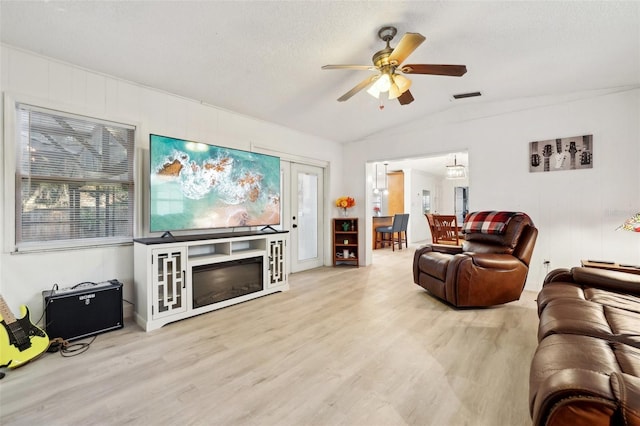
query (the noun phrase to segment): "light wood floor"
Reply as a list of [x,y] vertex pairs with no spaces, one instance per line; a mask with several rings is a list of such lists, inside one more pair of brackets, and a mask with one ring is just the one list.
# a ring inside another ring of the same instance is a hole
[[533,293],[526,291],[520,301],[495,308],[476,310],[455,310],[433,298],[412,282],[412,248],[400,251],[376,250],[372,267],[328,267],[291,275],[291,290],[192,318],[146,334],[132,322],[122,329],[100,335],[85,354],[70,358],[50,353],[21,368],[10,370],[0,384],[1,425],[88,425],[92,424],[177,425],[528,425],[528,371],[536,343],[537,320]]

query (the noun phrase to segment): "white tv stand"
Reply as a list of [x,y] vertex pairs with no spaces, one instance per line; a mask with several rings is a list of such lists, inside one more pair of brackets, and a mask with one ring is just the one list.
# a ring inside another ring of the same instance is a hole
[[[265,232],[255,231],[200,235],[159,237],[134,239],[134,263],[135,321],[148,332],[169,323],[277,292],[289,290],[288,271],[286,259],[288,231]],[[263,274],[262,290],[203,306],[194,308],[192,280],[192,271],[194,267],[262,256]]]

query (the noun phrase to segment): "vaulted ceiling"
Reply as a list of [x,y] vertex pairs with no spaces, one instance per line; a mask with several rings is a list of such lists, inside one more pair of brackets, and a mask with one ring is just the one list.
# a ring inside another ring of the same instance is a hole
[[[640,87],[640,2],[595,2],[561,1],[556,2],[366,1],[0,1],[0,41],[76,65],[339,142],[352,141],[471,102],[484,103],[613,88]],[[320,70],[324,64],[371,64],[371,55],[385,46],[377,37],[378,28],[389,24],[397,27],[399,35],[391,43],[392,48],[405,32],[419,32],[427,38],[405,63],[465,64],[469,72],[461,77],[410,75],[415,102],[402,106],[396,101],[384,101],[384,110],[379,110],[379,101],[363,91],[344,103],[335,100],[365,78],[370,71]],[[452,100],[452,94],[480,91],[483,97],[459,101]]]

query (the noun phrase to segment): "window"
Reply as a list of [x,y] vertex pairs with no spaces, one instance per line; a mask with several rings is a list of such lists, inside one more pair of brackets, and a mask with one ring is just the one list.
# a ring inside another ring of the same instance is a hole
[[133,210],[134,190],[133,173],[134,127],[17,103],[16,114],[18,134],[16,152],[16,207],[15,236],[17,248],[48,242],[57,242],[61,245],[82,243],[95,244],[119,242],[131,238],[133,233]]

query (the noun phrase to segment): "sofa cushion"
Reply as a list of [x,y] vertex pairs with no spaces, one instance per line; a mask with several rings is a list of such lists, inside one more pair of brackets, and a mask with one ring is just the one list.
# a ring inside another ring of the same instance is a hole
[[550,301],[563,299],[580,300],[587,300],[601,304],[631,311],[640,314],[640,297],[635,295],[605,290],[600,288],[586,287],[573,283],[556,282],[545,285],[538,295],[537,301],[539,314],[543,311],[545,307]]
[[552,334],[576,334],[600,338],[610,342],[619,342],[640,348],[640,331],[638,325],[640,318],[637,313],[585,300],[558,299],[550,302],[541,313],[537,339],[541,340]]
[[585,300],[584,292],[581,286],[569,283],[555,283],[552,285],[545,285],[539,293],[537,297],[538,315],[544,310],[548,303],[554,300],[562,299]]
[[614,334],[603,311],[603,306],[589,301],[581,301],[566,299],[552,300],[540,314],[540,319],[538,331],[538,340],[541,341],[546,337],[553,334],[563,333],[570,334],[580,334],[595,337],[601,337],[610,336]]
[[585,299],[593,301],[603,305],[615,307],[640,314],[640,297],[621,293],[617,293],[599,289],[591,288],[584,289]]

